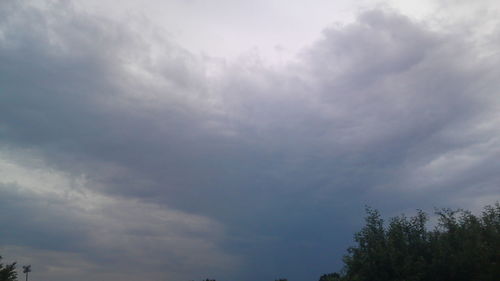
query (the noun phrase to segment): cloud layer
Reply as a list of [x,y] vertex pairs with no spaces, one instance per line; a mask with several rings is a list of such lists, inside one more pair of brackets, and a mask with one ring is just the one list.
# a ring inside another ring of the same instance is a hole
[[295,60],[283,65],[270,65],[255,52],[231,61],[215,57],[193,55],[150,25],[140,21],[120,22],[84,12],[65,2],[42,2],[37,5],[5,1],[0,4],[0,221],[2,225],[0,247],[3,256],[16,256],[20,262],[33,263],[41,280],[110,280],[183,280],[207,278],[272,279],[281,276],[307,281],[327,272],[337,270],[344,250],[358,225],[365,203],[391,215],[417,208],[456,207],[475,209],[499,199],[500,101],[498,93],[500,29],[495,24],[484,25],[469,21],[450,26],[445,22],[416,21],[385,7],[361,12],[353,23],[324,29],[322,37],[298,54]]

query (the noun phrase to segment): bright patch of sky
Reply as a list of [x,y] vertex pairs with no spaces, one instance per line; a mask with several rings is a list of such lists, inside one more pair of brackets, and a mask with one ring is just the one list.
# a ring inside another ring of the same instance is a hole
[[416,19],[422,19],[432,14],[434,6],[430,0],[415,1],[405,0],[400,1],[394,0],[386,2],[363,0],[314,0],[310,1],[294,0],[278,0],[274,1],[260,0],[253,1],[229,0],[166,0],[146,0],[142,1],[122,0],[118,6],[115,1],[104,0],[90,0],[77,3],[93,13],[98,13],[113,17],[123,22],[143,19],[164,30],[177,43],[195,53],[229,59],[250,55],[257,56],[267,63],[276,64],[284,63],[294,58],[297,53],[319,39],[324,28],[332,26],[349,24],[361,11],[376,7],[390,7]]

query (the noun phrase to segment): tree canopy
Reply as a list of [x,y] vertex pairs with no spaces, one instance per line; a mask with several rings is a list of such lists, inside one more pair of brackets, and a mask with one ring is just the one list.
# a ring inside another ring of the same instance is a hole
[[387,227],[377,210],[367,208],[366,225],[354,235],[355,245],[348,248],[347,253],[343,258],[344,266],[340,273],[325,275],[321,276],[320,281],[340,280],[347,281],[369,280],[374,281],[434,281],[497,280],[500,275],[500,206],[498,202],[493,206],[486,206],[480,216],[475,216],[470,211],[444,209],[436,211],[438,219],[438,225],[432,230],[427,230],[426,225],[429,216],[420,210],[414,217],[407,217],[403,215],[390,219]]

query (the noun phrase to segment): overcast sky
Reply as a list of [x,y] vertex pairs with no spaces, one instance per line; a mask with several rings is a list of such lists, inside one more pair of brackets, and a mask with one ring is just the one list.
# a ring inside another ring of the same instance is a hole
[[222,0],[28,1],[1,0],[0,5],[0,254],[8,261],[32,264],[34,281],[122,281],[152,280],[183,281],[215,278],[219,281],[261,281],[287,278],[292,281],[316,281],[322,274],[340,270],[342,257],[354,234],[362,225],[365,205],[379,209],[385,217],[414,213],[417,208],[432,213],[434,207],[466,208],[477,212],[500,199],[500,25],[498,1],[437,0],[433,1]]

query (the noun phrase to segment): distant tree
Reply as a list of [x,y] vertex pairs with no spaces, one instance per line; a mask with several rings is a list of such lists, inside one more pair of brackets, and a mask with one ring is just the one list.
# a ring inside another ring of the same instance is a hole
[[319,281],[340,281],[341,279],[341,277],[339,273],[328,273],[330,274],[325,274],[320,277]]
[[1,263],[2,258],[0,255],[0,281],[15,281],[17,280],[16,263],[6,264]]
[[285,278],[278,278],[280,279],[275,279],[275,281],[289,281]]

